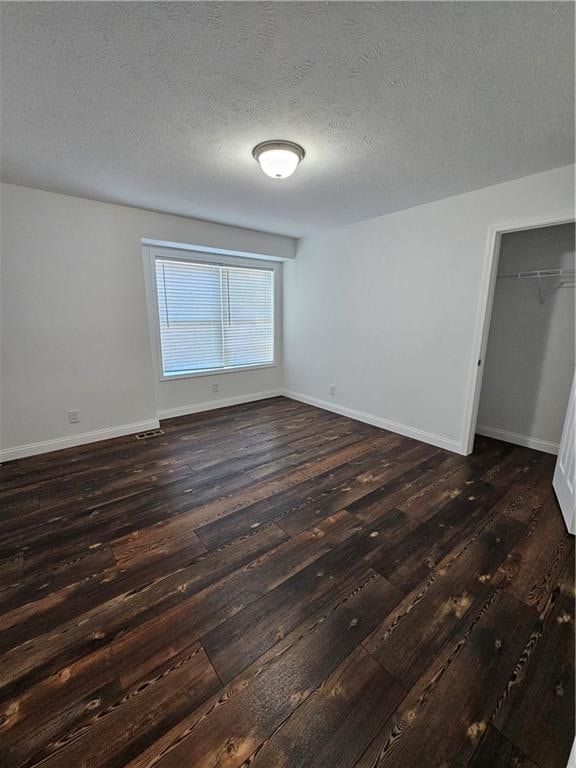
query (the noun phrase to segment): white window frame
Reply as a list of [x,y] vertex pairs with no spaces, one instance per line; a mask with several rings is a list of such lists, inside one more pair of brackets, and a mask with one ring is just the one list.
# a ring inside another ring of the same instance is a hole
[[[143,245],[144,272],[149,324],[156,378],[160,382],[252,371],[262,369],[278,367],[281,359],[281,341],[282,337],[281,324],[282,317],[281,300],[282,279],[281,262],[270,260],[228,256],[197,251],[147,245]],[[155,262],[158,257],[186,262],[211,264],[217,266],[231,266],[270,270],[273,274],[273,316],[274,322],[273,345],[273,358],[271,362],[242,366],[219,368],[165,375],[163,366]]]

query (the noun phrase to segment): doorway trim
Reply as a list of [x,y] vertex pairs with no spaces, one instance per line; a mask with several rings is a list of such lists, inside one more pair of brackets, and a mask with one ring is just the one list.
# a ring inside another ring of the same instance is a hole
[[506,233],[540,228],[576,222],[573,210],[556,214],[489,226],[480,284],[480,299],[476,316],[471,359],[466,394],[464,421],[464,426],[461,443],[463,455],[469,455],[473,449],[488,338],[491,321],[502,235]]

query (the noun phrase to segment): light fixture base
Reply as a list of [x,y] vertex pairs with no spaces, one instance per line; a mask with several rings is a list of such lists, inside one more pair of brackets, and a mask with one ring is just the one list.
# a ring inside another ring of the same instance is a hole
[[300,162],[305,156],[305,151],[303,147],[297,143],[286,140],[271,140],[262,142],[255,146],[252,152],[253,157],[257,160],[259,156],[264,150],[281,149],[292,150],[294,153],[298,155]]
[[274,179],[281,179],[290,176],[296,169],[298,165],[305,156],[305,152],[302,146],[294,142],[286,140],[268,140],[260,143],[254,147],[252,154],[265,174]]

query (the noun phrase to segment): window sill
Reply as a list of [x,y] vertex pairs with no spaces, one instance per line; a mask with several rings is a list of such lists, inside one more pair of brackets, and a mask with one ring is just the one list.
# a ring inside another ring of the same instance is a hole
[[226,368],[222,368],[193,372],[164,375],[160,375],[160,382],[163,383],[177,380],[226,374],[252,371],[279,367],[276,361],[271,363],[267,363],[245,366],[239,366]]

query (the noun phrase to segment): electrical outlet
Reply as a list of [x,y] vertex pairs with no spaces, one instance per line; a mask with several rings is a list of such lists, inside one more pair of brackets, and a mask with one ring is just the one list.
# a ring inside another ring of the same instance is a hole
[[79,411],[77,410],[69,410],[68,413],[68,421],[72,424],[79,423],[80,421]]
[[336,392],[336,388],[334,384],[330,384],[332,385],[329,385],[329,394],[333,396],[334,396]]
[[212,384],[212,392],[214,393],[218,393],[219,391],[219,383],[215,382],[213,383]]

